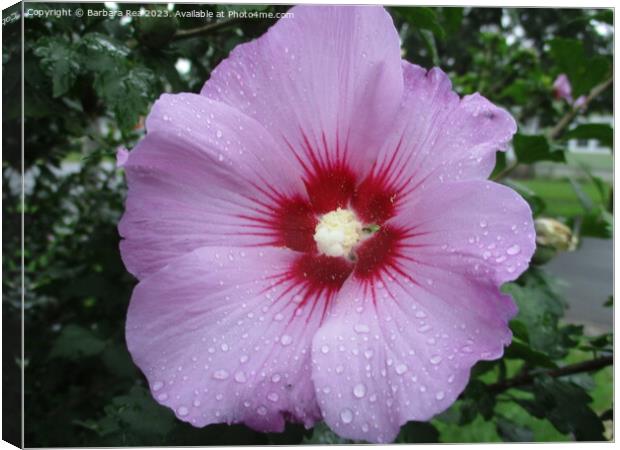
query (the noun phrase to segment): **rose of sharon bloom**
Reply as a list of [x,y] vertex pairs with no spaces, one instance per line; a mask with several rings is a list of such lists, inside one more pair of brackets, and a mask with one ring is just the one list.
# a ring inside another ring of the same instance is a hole
[[555,80],[553,84],[554,94],[557,99],[561,99],[566,100],[569,104],[573,102],[572,97],[572,87],[570,82],[565,74],[560,74]]
[[441,69],[426,70],[400,59],[399,38],[390,16],[383,8],[297,6],[259,39],[239,46],[215,69],[200,94],[162,95],[146,119],[147,136],[131,151],[124,165],[129,187],[125,213],[120,224],[122,260],[140,281],[132,296],[127,319],[127,344],[136,364],[143,370],[156,401],[173,409],[178,418],[194,425],[242,422],[259,431],[282,431],[287,420],[311,426],[321,419],[342,437],[377,442],[392,441],[407,420],[426,421],[451,405],[468,382],[470,368],[479,360],[498,359],[512,338],[507,323],[517,310],[511,298],[498,290],[500,285],[524,272],[536,245],[531,212],[526,202],[511,189],[486,180],[494,166],[496,150],[503,149],[517,129],[513,117],[478,94],[459,98]]

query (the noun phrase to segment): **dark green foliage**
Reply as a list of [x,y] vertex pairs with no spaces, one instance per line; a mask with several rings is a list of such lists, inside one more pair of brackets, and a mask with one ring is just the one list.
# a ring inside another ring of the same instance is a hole
[[[309,431],[299,424],[288,424],[283,433],[258,433],[242,425],[218,424],[199,429],[182,422],[152,398],[141,373],[132,362],[124,340],[125,317],[135,280],[126,272],[119,254],[117,225],[122,213],[125,188],[122,172],[113,166],[117,146],[133,147],[144,134],[144,119],[153,103],[164,92],[198,92],[215,67],[237,45],[264,34],[273,20],[237,20],[215,31],[187,37],[183,34],[213,21],[180,13],[172,17],[142,17],[127,21],[104,17],[67,17],[31,18],[26,20],[24,108],[26,191],[23,209],[19,187],[21,101],[14,96],[21,88],[19,29],[4,28],[3,55],[3,317],[5,329],[19,332],[21,301],[21,212],[26,235],[24,262],[26,447],[95,446],[351,444],[320,423]],[[594,139],[611,149],[613,129],[607,125],[589,123],[585,114],[565,129],[559,140],[549,139],[549,132],[571,108],[551,95],[554,76],[566,72],[573,83],[573,97],[586,93],[611,75],[612,38],[596,32],[595,21],[612,23],[610,10],[400,7],[388,8],[401,37],[405,58],[428,69],[436,64],[449,74],[455,90],[462,95],[478,92],[510,111],[521,128],[513,143],[518,163],[500,152],[493,176],[522,194],[537,217],[547,214],[552,200],[513,178],[529,174],[539,162],[560,167],[568,160],[567,142],[572,139]],[[611,332],[585,336],[581,327],[564,323],[565,304],[557,280],[537,266],[504,287],[521,309],[510,325],[515,339],[500,360],[479,362],[472,370],[471,381],[456,403],[430,423],[410,422],[404,425],[396,441],[400,443],[499,440],[522,442],[544,439],[603,440],[602,420],[612,420],[610,398],[599,399],[608,387],[593,373],[554,378],[545,374],[569,364],[613,353]],[[580,213],[563,218],[579,236],[611,237],[611,183],[586,167],[571,181]],[[213,12],[232,10],[284,12],[289,6],[173,4],[172,13]],[[611,88],[590,101],[587,112],[605,115],[611,112]],[[87,8],[105,10],[104,4],[27,4],[34,9]],[[3,365],[19,374],[17,344],[5,349]],[[144,5],[122,4],[124,10],[168,10],[167,5]],[[518,386],[508,386],[507,381],[525,374],[535,380]],[[180,59],[190,68],[182,72],[175,67]],[[19,377],[5,381],[18,391]],[[596,189],[588,195],[583,183],[593,183]],[[493,435],[481,435],[486,424]],[[587,299],[599,305],[606,299]]]

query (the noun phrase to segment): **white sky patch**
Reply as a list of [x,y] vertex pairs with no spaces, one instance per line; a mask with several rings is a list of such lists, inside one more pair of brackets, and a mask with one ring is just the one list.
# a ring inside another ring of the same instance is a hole
[[179,74],[184,75],[188,74],[191,68],[191,61],[185,58],[180,58],[175,62],[175,67]]

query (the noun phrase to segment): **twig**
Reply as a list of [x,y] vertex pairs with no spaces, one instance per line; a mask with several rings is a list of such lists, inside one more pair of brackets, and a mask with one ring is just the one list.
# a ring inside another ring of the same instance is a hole
[[[561,135],[564,130],[573,120],[577,116],[581,110],[586,108],[590,102],[608,88],[613,82],[613,77],[610,78],[596,86],[592,89],[583,104],[578,107],[572,107],[549,132],[548,135],[549,140],[555,140]],[[499,180],[505,177],[518,167],[520,163],[516,160],[495,176],[494,175],[493,180]]]
[[610,78],[599,84],[592,89],[583,104],[578,107],[573,106],[560,120],[553,129],[549,132],[548,136],[551,141],[558,138],[567,126],[568,126],[581,110],[586,108],[592,100],[608,88],[613,82],[613,77]]
[[234,25],[241,22],[241,18],[234,18],[218,22],[210,23],[206,25],[200,27],[189,29],[182,30],[178,30],[174,35],[173,40],[177,40],[189,38],[204,35],[210,34],[221,29]]
[[543,372],[535,373],[526,373],[504,381],[489,385],[487,388],[491,393],[498,394],[512,388],[528,385],[532,383],[537,375],[545,374],[554,378],[580,373],[595,371],[613,364],[613,356],[605,356],[582,362]]

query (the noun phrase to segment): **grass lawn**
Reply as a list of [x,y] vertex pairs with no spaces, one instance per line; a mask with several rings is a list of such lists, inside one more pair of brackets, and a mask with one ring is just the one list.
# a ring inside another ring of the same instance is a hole
[[[558,179],[533,179],[529,180],[518,180],[518,183],[526,186],[540,196],[546,202],[546,208],[543,214],[547,216],[564,216],[569,217],[582,214],[584,211],[574,190],[568,180]],[[594,203],[601,204],[603,200],[596,187],[591,181],[580,181],[579,183],[586,194],[591,198]],[[607,202],[607,194],[605,200]]]

